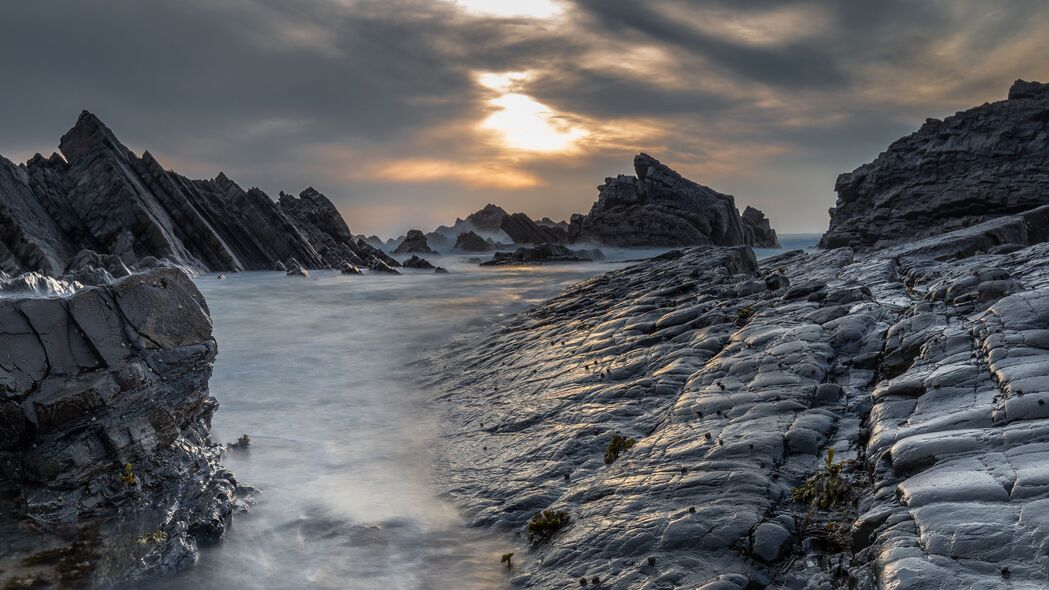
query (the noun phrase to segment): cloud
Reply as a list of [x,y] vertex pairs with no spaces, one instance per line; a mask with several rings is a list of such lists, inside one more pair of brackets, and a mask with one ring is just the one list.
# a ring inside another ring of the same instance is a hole
[[[5,56],[5,89],[0,95],[0,153],[25,159],[34,151],[50,152],[83,107],[97,112],[133,150],[149,149],[168,167],[203,177],[224,171],[245,185],[258,185],[273,194],[312,185],[333,197],[359,232],[392,234],[461,216],[491,201],[537,216],[563,217],[588,209],[604,176],[631,172],[631,155],[645,149],[703,183],[764,209],[781,231],[819,231],[825,228],[835,175],[868,160],[924,119],[1003,97],[1013,78],[1049,79],[1042,40],[1049,34],[1049,5],[1033,0],[993,4],[975,0],[826,0],[551,0],[526,4],[484,0],[158,0],[147,3],[113,0],[43,1],[7,3],[0,24],[0,50]],[[515,72],[523,74],[503,89],[482,82]]]

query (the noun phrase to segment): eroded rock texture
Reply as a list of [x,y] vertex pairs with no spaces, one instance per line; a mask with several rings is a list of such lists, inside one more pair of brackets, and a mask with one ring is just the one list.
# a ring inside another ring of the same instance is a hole
[[573,215],[568,232],[569,241],[596,243],[628,247],[706,245],[730,245],[753,244],[753,239],[762,237],[746,230],[732,196],[723,194],[689,180],[647,154],[640,154],[634,157],[635,176],[608,178],[599,188],[599,198],[587,215]]
[[222,174],[212,180],[192,180],[164,169],[148,151],[139,157],[130,152],[97,117],[85,111],[59,144],[63,156],[37,157],[18,167],[0,156],[0,270],[9,274],[36,271],[57,275],[65,271],[73,256],[82,249],[119,256],[127,265],[137,266],[145,258],[164,259],[181,266],[201,271],[266,270],[294,258],[307,268],[338,268],[342,263],[367,264],[343,219],[330,200],[310,187],[297,198],[282,193],[278,203],[258,189],[245,190]]
[[1017,81],[1010,90],[1008,99],[967,110],[942,120],[930,119],[915,133],[897,141],[875,160],[839,177],[836,186],[838,197],[836,205],[831,211],[830,227],[820,243],[825,247],[851,246],[856,247],[886,246],[975,224],[993,217],[1017,213],[1049,203],[1049,85],[1032,82]]
[[[1042,587],[1049,578],[1048,461],[1049,399],[1049,254],[1048,207],[879,253],[857,254],[851,248],[787,253],[758,263],[749,248],[695,248],[595,277],[450,353],[453,370],[444,375],[446,418],[452,426],[442,467],[452,496],[461,502],[475,525],[519,532],[513,587],[570,588],[597,579],[601,588],[879,588],[910,589]],[[834,449],[841,496],[799,500],[808,477],[825,472],[828,449]],[[543,509],[567,512],[567,524],[528,549],[527,522]],[[616,434],[637,441],[608,463],[609,444]]]
[[0,391],[0,466],[4,508],[0,520],[0,537],[4,546],[0,575],[7,587],[81,587],[107,584],[181,569],[194,563],[199,545],[221,539],[236,505],[237,482],[219,463],[221,448],[209,437],[210,420],[217,406],[207,387],[217,349],[205,302],[191,280],[180,269],[166,268],[124,277],[107,286],[86,288],[62,297],[7,297],[0,300]]

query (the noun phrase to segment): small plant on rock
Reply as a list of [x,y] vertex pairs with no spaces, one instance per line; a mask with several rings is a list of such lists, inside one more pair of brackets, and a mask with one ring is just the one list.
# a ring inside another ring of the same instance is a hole
[[834,462],[835,450],[831,447],[826,454],[823,470],[811,476],[800,486],[794,489],[792,493],[793,497],[796,501],[808,503],[814,508],[827,509],[831,508],[846,500],[851,486],[841,475],[843,468],[847,465],[845,461]]
[[741,327],[747,324],[751,319],[755,313],[753,308],[750,305],[740,308],[737,312],[735,323],[737,326]]
[[627,438],[615,433],[612,438],[607,447],[604,456],[604,460],[605,464],[611,464],[616,461],[623,452],[633,447],[637,441],[632,438]]
[[120,473],[119,480],[127,486],[133,486],[137,485],[138,481],[133,471],[133,465],[130,463],[126,463],[121,474]]
[[540,512],[535,515],[528,524],[527,529],[530,541],[537,545],[548,540],[561,529],[568,524],[570,517],[568,513],[563,511],[547,509]]

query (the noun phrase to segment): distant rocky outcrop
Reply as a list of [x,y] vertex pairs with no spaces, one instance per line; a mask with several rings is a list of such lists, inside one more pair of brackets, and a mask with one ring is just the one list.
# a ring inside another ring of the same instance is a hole
[[766,248],[782,248],[775,230],[771,228],[770,222],[762,211],[747,205],[741,217],[747,245],[748,244],[755,247]]
[[490,204],[471,214],[464,219],[459,219],[451,226],[441,226],[426,235],[431,245],[437,248],[453,248],[457,250],[484,251],[480,249],[461,248],[458,244],[459,237],[465,234],[472,234],[494,245],[492,249],[508,242],[514,244],[566,243],[567,238],[567,223],[563,227],[547,219],[545,223],[536,222],[524,213],[509,213],[497,205]]
[[422,231],[413,229],[408,232],[406,236],[397,247],[394,251],[395,254],[408,253],[417,253],[432,254],[436,252],[429,247],[426,238]]
[[426,260],[416,255],[414,255],[402,263],[402,267],[406,268],[430,270],[435,268],[433,264]]
[[100,287],[63,289],[46,297],[5,294],[0,300],[0,351],[0,387],[5,392],[0,404],[0,529],[20,531],[17,541],[4,546],[4,559],[21,559],[21,571],[4,571],[7,587],[103,587],[189,567],[195,562],[198,546],[220,540],[237,505],[238,483],[219,463],[223,449],[210,438],[210,420],[218,405],[207,388],[217,349],[206,304],[192,281],[179,269],[163,268],[127,276]]
[[500,227],[511,239],[514,243],[521,244],[564,243],[567,239],[567,232],[560,228],[540,225],[523,213],[514,213],[503,218]]
[[511,252],[496,252],[491,260],[482,262],[480,266],[492,266],[534,264],[553,262],[590,262],[596,257],[602,257],[600,251],[594,250],[586,250],[576,251],[559,244],[540,244],[533,247],[521,247]]
[[508,215],[507,211],[496,205],[488,203],[485,207],[467,216],[465,221],[471,224],[476,230],[488,232],[500,231],[503,221]]
[[880,247],[938,234],[984,221],[990,218],[1025,211],[1049,202],[1049,85],[1019,80],[1012,87],[1006,100],[975,107],[942,120],[930,119],[916,132],[895,142],[875,160],[839,177],[836,184],[838,199],[831,213],[830,227],[821,240],[822,247]]
[[469,252],[484,252],[494,250],[494,245],[481,237],[472,231],[468,231],[458,235],[454,248],[458,250]]
[[63,155],[35,156],[22,166],[0,157],[0,268],[11,275],[35,270],[53,275],[61,272],[76,253],[84,249],[117,256],[131,267],[150,257],[200,271],[267,270],[294,257],[305,268],[338,268],[343,262],[366,264],[347,226],[332,202],[311,187],[297,197],[282,193],[277,203],[259,189],[245,190],[222,174],[211,180],[192,180],[164,169],[148,151],[138,158],[95,116],[85,110],[59,144]]
[[567,233],[570,224],[566,221],[561,221],[557,222],[548,217],[544,217],[536,222],[536,223],[542,226],[550,228],[559,228]]
[[755,236],[748,234],[732,197],[690,181],[649,155],[641,153],[634,158],[635,176],[608,178],[599,188],[599,198],[587,215],[573,215],[568,232],[568,241],[596,243],[627,247],[700,245],[750,245]]

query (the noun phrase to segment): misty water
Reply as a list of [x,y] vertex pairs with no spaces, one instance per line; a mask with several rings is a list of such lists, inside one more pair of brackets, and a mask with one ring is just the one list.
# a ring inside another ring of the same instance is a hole
[[[446,275],[407,270],[400,276],[346,276],[330,271],[315,272],[307,279],[266,272],[200,276],[197,282],[210,307],[219,350],[210,389],[221,405],[212,425],[217,441],[231,442],[246,432],[252,438],[249,450],[228,452],[225,462],[241,481],[260,489],[256,505],[248,512],[237,516],[224,542],[204,550],[196,567],[175,577],[156,581],[154,587],[200,590],[214,588],[464,589],[497,587],[505,577],[498,557],[513,547],[504,535],[469,528],[449,500],[437,496],[433,478],[434,443],[441,430],[428,406],[435,394],[425,387],[428,368],[423,359],[456,338],[546,300],[574,282],[625,265],[621,261],[483,269],[462,256],[431,257],[452,272]],[[813,236],[783,237],[787,248],[812,246]],[[609,258],[623,260],[660,253],[652,250],[618,252]],[[779,251],[759,251],[759,257]]]

